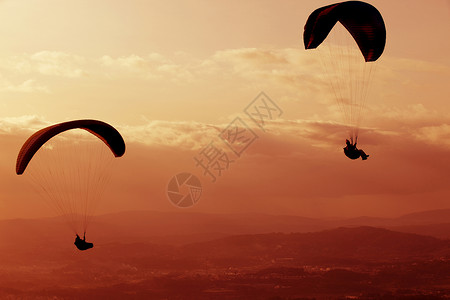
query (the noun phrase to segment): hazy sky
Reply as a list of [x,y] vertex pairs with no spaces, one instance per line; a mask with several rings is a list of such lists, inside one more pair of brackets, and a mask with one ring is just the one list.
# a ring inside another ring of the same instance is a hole
[[[341,153],[346,135],[334,98],[317,57],[303,48],[302,30],[308,16],[314,9],[332,3],[327,1],[279,1],[273,0],[225,1],[81,0],[73,2],[54,0],[0,0],[0,181],[0,218],[29,217],[55,214],[34,194],[25,178],[14,173],[17,154],[24,141],[35,131],[52,123],[85,118],[99,119],[112,124],[121,132],[127,144],[127,152],[123,158],[117,159],[111,184],[105,193],[106,199],[98,212],[141,209],[160,210],[178,210],[166,199],[165,190],[171,177],[180,172],[191,172],[198,175],[205,189],[199,203],[186,211],[225,213],[254,212],[311,216],[393,216],[426,209],[450,208],[450,155],[450,94],[448,85],[450,81],[450,1],[390,0],[369,1],[382,13],[387,29],[386,49],[379,61],[372,81],[359,145],[371,155],[368,161],[350,161]],[[237,116],[245,116],[243,110],[263,90],[283,111],[283,116],[267,125],[266,132],[254,127],[258,139],[214,183],[196,166],[193,157]]]

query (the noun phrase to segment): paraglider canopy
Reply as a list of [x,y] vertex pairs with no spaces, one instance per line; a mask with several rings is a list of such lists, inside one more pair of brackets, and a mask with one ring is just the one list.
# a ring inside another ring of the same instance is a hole
[[28,164],[34,155],[39,149],[40,147],[53,137],[65,131],[78,128],[86,130],[101,139],[111,150],[115,157],[119,157],[123,155],[125,151],[125,144],[119,132],[115,128],[108,124],[97,120],[76,120],[53,125],[40,130],[31,136],[23,145],[18,155],[16,166],[16,173],[19,175],[24,172]]
[[353,37],[362,53],[366,62],[375,61],[380,57],[384,50],[386,41],[386,31],[384,22],[382,17],[378,10],[370,4],[359,1],[348,1],[323,7],[316,10],[310,15],[305,25],[303,38],[304,40],[305,49],[313,49],[319,46],[323,42],[337,22],[340,22],[349,32]]

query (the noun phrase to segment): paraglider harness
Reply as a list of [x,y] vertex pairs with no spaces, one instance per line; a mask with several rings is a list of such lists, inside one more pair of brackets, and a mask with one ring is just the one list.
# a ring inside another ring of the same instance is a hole
[[347,139],[346,140],[346,147],[342,148],[344,149],[344,154],[349,158],[355,160],[353,159],[357,159],[360,157],[363,159],[361,160],[365,160],[370,156],[366,154],[363,150],[357,149],[356,144],[357,144],[356,139],[354,144]]
[[81,251],[91,249],[89,248],[93,248],[93,243],[86,242],[85,239],[85,234],[84,232],[83,239],[80,238],[78,234],[76,234],[76,238],[74,243],[77,248]]

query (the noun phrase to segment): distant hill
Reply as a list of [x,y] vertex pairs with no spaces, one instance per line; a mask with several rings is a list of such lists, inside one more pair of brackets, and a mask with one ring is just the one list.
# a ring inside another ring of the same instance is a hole
[[433,210],[414,213],[404,215],[398,218],[398,222],[404,222],[403,226],[404,225],[416,225],[429,224],[446,223],[450,223],[450,209],[442,209],[438,210]]
[[[161,222],[160,226],[156,217],[147,223],[145,217],[149,214],[127,213],[125,214],[103,216],[98,219],[89,236],[95,245],[94,249],[81,253],[73,246],[73,236],[67,232],[59,219],[28,220],[10,220],[0,222],[2,243],[0,243],[0,255],[9,262],[15,263],[28,261],[29,264],[38,264],[44,261],[64,261],[75,258],[95,259],[96,263],[106,260],[129,264],[149,264],[159,267],[166,265],[174,266],[177,262],[185,268],[191,264],[193,268],[199,263],[210,261],[217,265],[237,265],[242,266],[259,263],[263,261],[272,262],[280,260],[291,260],[303,264],[376,262],[438,258],[450,255],[450,241],[411,233],[404,233],[385,229],[366,226],[354,227],[343,227],[312,232],[233,234],[238,229],[234,228],[225,233],[214,234],[212,230],[225,231],[227,223],[222,219],[223,224],[213,226],[213,215],[206,215],[212,224],[205,228],[201,215],[196,215],[197,223],[191,224],[189,228],[178,229],[178,226],[187,226],[189,219],[178,218],[178,222],[174,222],[174,217],[168,219],[173,223]],[[169,236],[157,236],[165,231]],[[125,223],[124,215],[131,219]],[[164,219],[164,213],[158,216]],[[151,213],[154,217],[159,214]],[[251,230],[251,226],[244,229]],[[167,231],[163,226],[168,226]]]
[[[288,233],[301,233],[314,232],[341,227],[354,227],[367,226],[390,229],[401,232],[422,234],[440,238],[450,238],[450,210],[435,210],[405,215],[398,218],[382,218],[364,217],[336,220],[326,220],[294,216],[258,214],[219,214],[193,213],[184,211],[176,212],[131,211],[95,216],[88,232],[87,237],[100,243],[108,243],[120,241],[127,243],[152,241],[158,244],[180,245],[189,243],[207,241],[233,235],[252,234],[260,234],[277,232]],[[0,249],[12,243],[16,244],[51,243],[61,240],[67,243],[73,240],[73,235],[61,218],[47,218],[43,219],[26,219],[0,220]]]
[[119,237],[125,241],[131,240],[152,238],[160,242],[164,241],[171,244],[181,244],[238,234],[248,234],[278,232],[302,232],[315,231],[330,228],[328,224],[324,224],[323,220],[293,216],[278,216],[259,214],[215,214],[180,212],[133,211],[97,216],[91,227],[91,235],[102,235],[108,241],[114,241]]
[[332,223],[336,226],[370,226],[386,228],[396,231],[411,233],[416,233],[422,235],[427,235],[444,239],[450,239],[450,209],[443,209],[439,210],[433,210],[413,213],[404,215],[397,218],[383,218],[363,217],[340,220]]
[[[258,214],[216,214],[181,212],[161,212],[143,211],[125,212],[114,214],[109,214],[96,217],[96,226],[92,226],[92,232],[95,232],[97,226],[101,232],[108,233],[114,239],[118,236],[125,238],[142,236],[146,238],[150,236],[155,238],[164,237],[168,243],[182,244],[188,242],[206,240],[215,237],[221,237],[229,235],[280,232],[288,233],[293,232],[312,232],[341,227],[352,227],[367,226],[391,229],[411,233],[423,234],[441,238],[450,238],[450,232],[444,229],[450,227],[450,209],[419,212],[395,218],[385,218],[363,217],[334,220],[317,219],[298,216]],[[173,235],[174,239],[166,238]]]
[[370,227],[358,227],[354,228],[340,228],[311,233],[293,233],[289,234],[277,233],[253,235],[243,235],[227,237],[217,240],[183,246],[183,251],[197,255],[204,255],[212,259],[218,259],[232,261],[236,258],[240,261],[251,261],[265,257],[273,259],[292,259],[301,263],[315,263],[352,261],[377,262],[383,261],[423,259],[437,257],[450,254],[450,241],[442,240],[436,238],[406,233],[395,232],[390,230]]
[[[88,233],[88,240],[94,242],[94,248],[84,252],[76,250],[73,244],[74,236],[60,218],[0,220],[0,298],[11,299],[83,298],[88,299],[167,299],[168,295],[175,299],[255,299],[254,294],[259,293],[259,299],[268,299],[289,292],[284,299],[299,299],[301,293],[310,298],[324,292],[322,299],[329,299],[331,295],[360,295],[367,292],[370,299],[383,299],[391,291],[422,296],[436,290],[436,295],[448,295],[448,276],[450,269],[450,240],[356,224],[367,222],[395,225],[404,230],[433,230],[443,227],[420,214],[394,219],[359,218],[332,221],[288,216],[277,216],[250,214],[230,215],[188,213],[184,212],[172,213],[150,212],[127,212],[97,216]],[[344,227],[331,227],[343,222],[351,225]]]
[[[0,298],[11,299],[47,299],[51,294],[53,298],[78,299],[83,292],[89,293],[91,299],[125,299],[133,296],[138,290],[141,296],[135,299],[167,299],[167,297],[153,298],[154,293],[165,294],[178,293],[174,299],[186,299],[184,294],[187,290],[193,293],[188,299],[255,299],[249,291],[262,288],[260,299],[267,299],[267,292],[277,294],[276,285],[295,288],[294,296],[300,291],[336,293],[336,287],[343,287],[342,295],[355,288],[357,296],[362,291],[373,291],[374,285],[378,287],[379,295],[386,295],[382,287],[396,290],[400,286],[414,288],[423,283],[448,285],[448,272],[450,268],[450,241],[419,235],[366,226],[337,228],[310,232],[238,234],[232,232],[259,230],[269,230],[276,224],[285,230],[309,220],[292,218],[284,221],[275,216],[253,216],[249,225],[239,216],[137,212],[99,216],[88,235],[88,240],[94,241],[94,248],[84,252],[76,250],[73,244],[74,237],[59,218],[31,220],[15,219],[0,222]],[[215,297],[216,293],[229,293],[231,290],[233,297]],[[267,224],[253,225],[254,221],[267,221]]]
[[283,265],[291,266],[302,265],[361,265],[387,263],[395,263],[417,261],[426,261],[450,256],[450,242],[430,237],[392,231],[384,229],[369,227],[358,227],[356,228],[340,228],[311,233],[277,233],[238,235],[202,242],[198,242],[179,246],[159,245],[150,240],[145,243],[126,243],[120,242],[101,244],[84,253],[80,253],[75,250],[61,249],[54,255],[44,254],[39,251],[34,254],[41,259],[33,262],[34,266],[46,261],[54,263],[60,261],[68,264],[68,269],[80,270],[87,265],[94,265],[98,268],[111,262],[118,267],[131,266],[151,269],[192,270],[210,267],[226,268],[230,267],[245,268],[252,268],[256,266]]
[[415,233],[417,234],[431,236],[442,239],[450,239],[450,223],[437,223],[439,224],[417,225],[392,226],[389,228],[395,231],[410,233]]

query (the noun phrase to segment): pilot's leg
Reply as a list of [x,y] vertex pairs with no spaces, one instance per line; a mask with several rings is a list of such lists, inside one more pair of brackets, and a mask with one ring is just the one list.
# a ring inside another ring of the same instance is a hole
[[366,154],[363,150],[359,149],[359,150],[362,160],[365,160],[370,156]]

